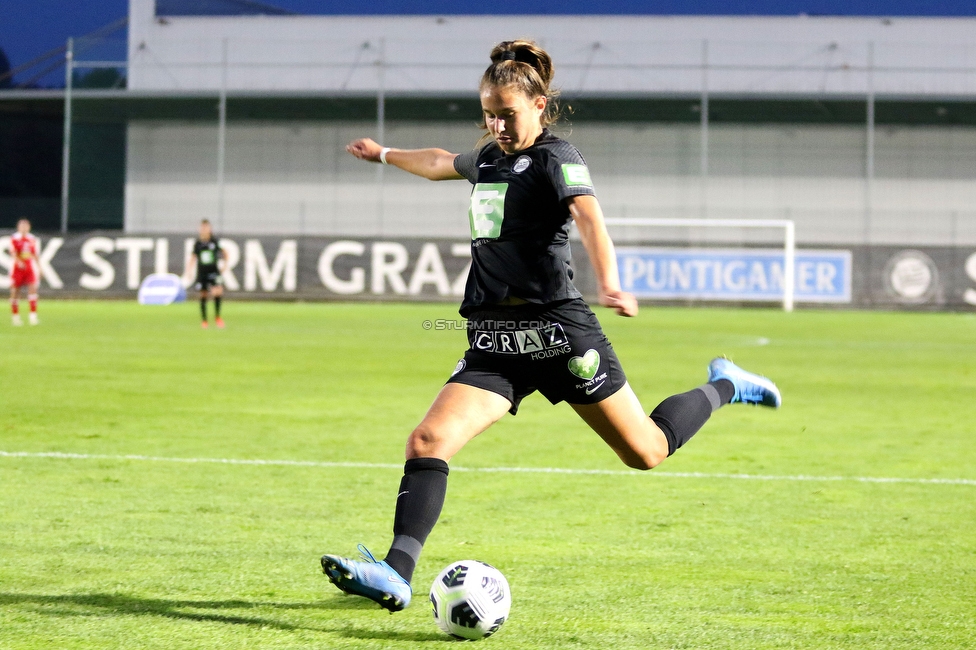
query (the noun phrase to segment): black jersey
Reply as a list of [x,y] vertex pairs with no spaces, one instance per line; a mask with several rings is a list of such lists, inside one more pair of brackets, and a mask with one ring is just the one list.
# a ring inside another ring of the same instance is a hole
[[456,171],[474,184],[470,199],[469,218],[472,242],[472,263],[460,312],[464,317],[480,308],[504,303],[510,297],[541,305],[582,296],[572,282],[571,256],[568,236],[571,217],[565,198],[579,195],[595,195],[586,163],[577,148],[545,130],[532,146],[513,154],[505,154],[494,141],[480,148],[458,156],[453,163]]
[[193,253],[197,258],[198,265],[197,272],[198,276],[210,273],[214,273],[218,272],[218,262],[221,249],[217,237],[211,237],[207,242],[199,239],[194,243]]

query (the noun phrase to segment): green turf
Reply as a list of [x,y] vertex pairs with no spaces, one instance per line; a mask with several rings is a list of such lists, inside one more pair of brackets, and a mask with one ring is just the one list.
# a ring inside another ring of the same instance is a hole
[[[417,575],[415,604],[392,616],[367,601],[339,594],[321,575],[316,562],[323,552],[352,554],[361,540],[382,555],[388,540],[399,470],[203,464],[107,459],[0,458],[0,648],[407,648],[452,643],[435,628],[426,601],[427,584],[444,565],[456,559],[485,559],[506,573],[515,595],[511,618],[486,648],[963,648],[976,636],[976,485],[671,477],[667,472],[976,479],[974,437],[976,316],[971,315],[647,308],[633,321],[599,314],[645,407],[702,382],[708,359],[721,353],[776,379],[785,397],[781,411],[735,406],[724,409],[679,453],[650,474],[453,473],[441,522],[431,536]],[[405,436],[423,413],[465,347],[462,333],[424,330],[424,319],[455,318],[450,305],[243,304],[229,301],[227,331],[199,330],[193,305],[151,309],[127,303],[43,302],[40,328],[0,328],[3,407],[0,411],[0,450],[194,458],[279,459],[400,464]],[[458,467],[625,469],[568,408],[535,396],[455,457]]]

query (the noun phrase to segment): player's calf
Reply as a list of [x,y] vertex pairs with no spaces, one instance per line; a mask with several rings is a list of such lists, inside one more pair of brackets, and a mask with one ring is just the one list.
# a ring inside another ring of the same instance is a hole
[[726,404],[735,403],[755,404],[779,408],[782,402],[780,392],[774,383],[767,378],[744,370],[725,358],[717,358],[710,363],[708,369],[709,382],[693,390],[667,398],[649,416],[665,435],[669,449],[669,456],[688,441],[704,424],[714,412]]

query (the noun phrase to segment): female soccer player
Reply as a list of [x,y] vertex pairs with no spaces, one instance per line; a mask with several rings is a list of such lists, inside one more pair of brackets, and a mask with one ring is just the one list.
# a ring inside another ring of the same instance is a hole
[[532,41],[502,41],[490,53],[491,62],[479,84],[487,144],[460,156],[440,149],[401,150],[383,147],[369,139],[355,140],[346,150],[359,159],[388,164],[432,180],[467,179],[473,184],[469,214],[473,259],[460,312],[468,321],[468,349],[423,419],[407,439],[405,468],[396,504],[392,546],[383,561],[377,561],[362,545],[363,562],[325,554],[320,563],[330,579],[340,590],[370,598],[391,611],[403,610],[412,596],[410,582],[423,545],[438,518],[445,498],[449,460],[468,442],[508,412],[515,414],[521,400],[537,389],[554,404],[565,400],[629,467],[652,469],[688,441],[718,407],[733,402],[780,406],[780,392],[770,380],[744,371],[725,359],[712,360],[705,385],[667,399],[646,416],[596,318],[571,281],[569,233],[570,219],[575,223],[597,278],[599,303],[626,317],[638,314],[636,298],[620,289],[615,255],[585,162],[578,150],[546,129],[557,117],[550,82],[554,71],[549,55]]
[[30,233],[31,225],[29,220],[22,218],[17,222],[17,230],[11,237],[9,252],[12,258],[10,296],[13,326],[21,326],[23,322],[19,312],[19,295],[22,287],[27,287],[29,306],[29,325],[39,325],[37,312],[38,296],[38,275],[35,267],[39,248],[36,237]]
[[212,227],[209,220],[203,219],[199,228],[199,238],[195,243],[187,267],[187,275],[193,278],[193,271],[195,267],[196,275],[195,285],[199,292],[200,305],[202,321],[201,325],[203,329],[208,329],[207,302],[208,296],[213,298],[216,318],[215,323],[218,328],[224,328],[225,324],[221,316],[221,305],[223,289],[221,262],[226,260],[226,253],[220,246],[219,241],[212,233]]

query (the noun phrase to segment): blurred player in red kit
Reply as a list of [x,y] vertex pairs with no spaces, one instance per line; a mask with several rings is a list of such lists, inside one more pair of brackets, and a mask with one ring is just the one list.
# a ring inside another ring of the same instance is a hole
[[37,314],[38,290],[38,284],[39,280],[36,266],[39,249],[37,238],[30,233],[31,225],[28,219],[19,219],[17,226],[17,231],[12,235],[10,245],[10,254],[13,260],[11,271],[11,285],[10,294],[11,300],[12,322],[14,326],[21,326],[23,322],[20,315],[18,298],[21,288],[27,288],[30,311],[29,316],[29,323],[36,326],[39,322]]

